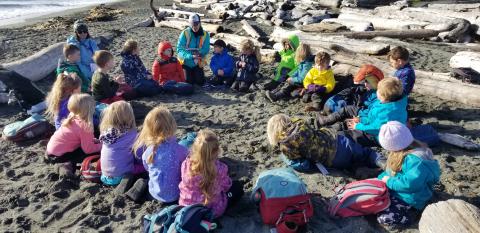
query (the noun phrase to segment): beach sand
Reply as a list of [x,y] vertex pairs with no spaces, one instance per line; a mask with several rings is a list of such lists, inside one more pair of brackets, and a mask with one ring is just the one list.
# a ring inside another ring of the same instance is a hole
[[[66,179],[59,177],[56,166],[43,163],[42,159],[46,146],[45,140],[19,144],[2,141],[0,145],[0,232],[139,232],[142,228],[142,216],[158,210],[161,205],[155,202],[135,203],[121,196],[116,196],[112,188],[93,183],[81,182],[77,179]],[[205,91],[198,88],[194,95],[185,97],[170,95],[163,95],[131,101],[139,127],[149,110],[158,105],[168,106],[178,123],[177,137],[182,137],[185,133],[209,127],[219,135],[233,179],[246,181],[246,194],[240,203],[228,211],[220,220],[221,228],[217,232],[269,233],[270,227],[263,225],[254,204],[249,201],[250,192],[259,173],[267,169],[285,166],[268,145],[265,130],[267,121],[273,114],[282,113],[303,117],[309,116],[303,110],[304,104],[297,100],[272,104],[266,99],[261,91],[245,94],[240,94],[227,91]],[[315,214],[306,228],[307,232],[389,232],[377,224],[374,216],[339,219],[328,216],[325,203],[332,195],[335,187],[357,179],[375,176],[380,171],[362,168],[352,171],[332,171],[331,177],[318,174],[299,174],[314,194]],[[137,28],[125,32],[125,28],[144,19],[151,14],[146,1],[130,1],[111,5],[126,12],[113,21],[88,23],[93,36],[111,33],[118,34],[108,48],[116,58],[116,64],[120,62],[119,53],[125,40],[131,38],[137,40],[141,47],[141,58],[147,67],[151,67],[159,41],[168,40],[175,44],[181,31],[162,28]],[[436,192],[432,201],[460,198],[480,207],[480,169],[480,155],[476,152],[470,152],[447,145],[441,145],[432,149],[442,168],[441,183],[435,187]],[[431,124],[440,132],[458,133],[480,143],[480,110],[468,106],[414,93],[411,98],[411,115]],[[53,43],[63,41],[72,33],[71,24],[58,28],[38,30],[34,29],[38,24],[9,29],[0,29],[1,40],[0,62],[14,61],[29,55]],[[459,49],[449,46],[419,42],[411,43],[414,67],[425,70],[448,72],[448,59]],[[10,123],[27,117],[19,107],[1,105],[0,110],[0,128]],[[274,66],[262,66],[261,73],[266,77],[273,76]],[[53,76],[37,83],[46,91],[52,83]],[[64,17],[68,19],[83,17],[87,12],[76,13]],[[418,232],[416,223],[409,228],[400,232]],[[226,25],[232,30],[239,27],[237,22]],[[121,72],[118,65],[114,73]],[[414,219],[417,224],[419,216]]]

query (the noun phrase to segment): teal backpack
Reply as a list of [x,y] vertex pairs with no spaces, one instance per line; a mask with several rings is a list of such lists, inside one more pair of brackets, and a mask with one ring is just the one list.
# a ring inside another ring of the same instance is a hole
[[7,125],[5,127],[3,130],[3,138],[10,141],[16,142],[20,142],[30,140],[39,137],[47,137],[52,135],[54,131],[54,127],[41,115],[37,114],[33,114],[32,116],[22,121],[15,122]]

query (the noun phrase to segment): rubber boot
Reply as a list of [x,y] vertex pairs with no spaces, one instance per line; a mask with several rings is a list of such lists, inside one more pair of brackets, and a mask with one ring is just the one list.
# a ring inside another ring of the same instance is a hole
[[315,126],[318,128],[320,128],[326,126],[331,125],[337,122],[342,120],[342,117],[340,113],[336,112],[334,113],[327,115],[329,116],[324,116],[319,113],[316,113],[316,122]]
[[140,201],[141,199],[144,195],[146,190],[147,190],[148,184],[146,180],[141,178],[142,179],[138,179],[135,183],[125,194],[128,198],[136,202]]
[[115,189],[115,193],[118,195],[122,195],[129,190],[132,186],[135,180],[133,176],[134,175],[128,174],[124,176],[121,181],[117,186]]

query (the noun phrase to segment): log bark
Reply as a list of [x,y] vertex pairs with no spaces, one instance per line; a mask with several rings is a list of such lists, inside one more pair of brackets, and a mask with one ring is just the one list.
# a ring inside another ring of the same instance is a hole
[[159,8],[158,11],[161,12],[166,12],[175,14],[188,15],[188,16],[190,15],[197,14],[201,17],[204,17],[205,15],[201,13],[193,12],[188,11],[176,10],[165,8]]
[[[183,30],[190,25],[189,24],[188,22],[183,20],[164,20],[156,23],[155,27],[167,27],[176,29],[181,30]],[[201,24],[201,25],[203,29],[209,32],[210,33],[218,33],[223,31],[223,27],[220,25],[204,23]]]
[[456,54],[451,58],[449,63],[451,68],[470,68],[480,73],[480,52],[461,51]]
[[355,20],[345,19],[335,18],[331,18],[329,19],[325,19],[320,23],[335,23],[343,25],[352,31],[358,32],[367,31],[371,31],[375,30],[373,25],[370,21],[362,20]]
[[370,54],[372,55],[381,54],[388,52],[390,48],[390,45],[385,43],[351,39],[341,36],[318,36],[318,34],[313,33],[309,33],[298,31],[289,31],[279,27],[275,27],[275,28],[271,35],[270,34],[270,39],[277,42],[281,42],[281,40],[289,35],[296,34],[302,42],[308,44],[313,48],[317,48],[320,47],[329,49],[333,47],[337,47],[340,46],[345,48],[350,51],[357,53]]
[[227,44],[229,44],[234,47],[238,49],[239,48],[242,41],[248,39],[252,40],[256,46],[258,46],[261,48],[265,46],[266,45],[262,42],[259,42],[259,41],[253,38],[242,36],[241,36],[234,34],[223,33],[219,33],[212,37],[211,42],[213,44],[215,40],[220,39],[224,40]]
[[43,49],[36,53],[28,57],[13,62],[7,63],[0,65],[2,68],[16,72],[23,76],[32,81],[36,81],[40,80],[44,78],[56,69],[58,63],[58,59],[62,57],[62,53],[65,42],[60,42]]
[[327,22],[326,23],[325,20],[323,22],[306,25],[301,26],[300,29],[301,31],[308,32],[316,32],[331,33],[343,30],[343,31],[347,30],[347,27],[344,25],[334,22],[331,21]]
[[428,205],[423,212],[419,224],[419,229],[420,233],[436,233],[440,232],[445,233],[456,233],[460,232],[465,233],[475,233],[480,232],[480,209],[473,205],[458,199],[450,199],[448,200]]
[[245,31],[246,32],[251,36],[256,39],[260,38],[261,37],[260,35],[255,28],[252,27],[248,22],[249,21],[243,20],[240,22],[242,23],[242,27]]

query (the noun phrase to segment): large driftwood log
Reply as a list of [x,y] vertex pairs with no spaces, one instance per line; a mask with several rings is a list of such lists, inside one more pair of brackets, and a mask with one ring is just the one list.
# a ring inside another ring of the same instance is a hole
[[339,46],[345,47],[347,49],[354,52],[359,53],[376,55],[377,54],[382,54],[388,52],[390,48],[390,45],[385,43],[350,39],[342,36],[318,36],[318,34],[302,32],[300,31],[289,31],[279,27],[276,27],[270,36],[270,40],[277,42],[281,42],[282,39],[288,36],[293,34],[297,35],[302,42],[308,44],[313,48],[317,48],[319,47],[328,49],[332,47]]
[[317,0],[316,3],[320,6],[334,8],[338,8],[340,6],[341,0]]
[[[162,21],[156,22],[155,25],[157,27],[167,27],[182,30],[189,26],[189,22],[182,20],[164,20]],[[223,31],[223,27],[220,25],[206,23],[202,23],[202,28],[207,31],[211,33],[218,33]]]
[[[203,23],[220,24],[224,21],[221,19],[214,19],[206,18],[202,18],[201,21]],[[168,20],[175,20],[186,21],[187,23],[188,19],[177,17],[166,17],[163,19]]]
[[186,11],[176,10],[165,8],[159,8],[158,11],[161,12],[166,12],[175,14],[186,15],[191,16],[189,15],[197,14],[201,17],[204,17],[205,15],[201,13]]
[[462,52],[459,52],[453,56],[451,58],[449,63],[451,68],[470,68],[480,73],[480,52],[460,51]]
[[[338,18],[341,19],[345,19],[357,21],[363,21],[367,19],[372,23],[375,29],[391,30],[395,30],[413,28],[421,28],[430,24],[430,22],[425,21],[408,19],[404,18],[389,18],[382,15],[378,15],[372,10],[363,10],[348,8],[342,8],[341,13]],[[392,12],[393,15],[397,13]]]
[[43,79],[53,71],[54,71],[58,63],[58,59],[62,57],[63,46],[65,45],[65,42],[59,42],[41,50],[38,52],[30,56],[20,60],[0,65],[2,68],[16,72],[32,81],[37,81]]
[[340,36],[344,36],[348,38],[357,39],[372,39],[376,37],[384,37],[402,39],[406,39],[410,38],[413,39],[417,39],[428,38],[437,36],[440,32],[435,30],[423,29],[413,29],[409,30],[392,30],[376,31],[354,32],[327,33],[321,35],[327,36],[331,36],[335,35]]
[[261,48],[265,46],[266,45],[262,42],[259,42],[259,41],[253,38],[242,36],[241,36],[234,34],[223,33],[219,33],[212,37],[211,41],[212,45],[216,39],[221,39],[225,41],[226,43],[231,45],[236,48],[239,48],[242,41],[248,39],[254,42],[255,45],[260,47]]
[[358,32],[365,31],[370,31],[374,30],[374,26],[373,25],[370,21],[364,20],[357,20],[345,19],[335,18],[331,18],[329,19],[325,19],[320,23],[337,23],[345,26],[352,31]]
[[331,33],[343,30],[343,31],[347,30],[347,27],[344,25],[334,22],[328,21],[330,22],[325,22],[325,20],[321,21],[323,22],[306,25],[304,25],[299,28],[301,31],[308,32],[316,32]]
[[451,10],[459,12],[472,11],[480,12],[480,3],[474,3],[470,4],[428,4],[428,8],[432,9],[447,10]]
[[258,39],[259,38],[262,36],[257,32],[257,30],[251,26],[248,22],[249,21],[243,20],[240,22],[242,23],[242,27],[248,34],[254,38]]
[[451,199],[428,205],[423,212],[419,224],[419,229],[420,233],[456,233],[460,232],[465,233],[476,233],[480,232],[480,209],[473,205],[458,199]]

